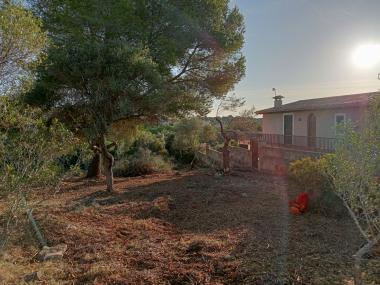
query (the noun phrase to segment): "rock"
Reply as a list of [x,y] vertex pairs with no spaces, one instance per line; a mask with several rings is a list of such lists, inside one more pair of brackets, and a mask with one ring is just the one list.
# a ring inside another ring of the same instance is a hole
[[42,273],[37,271],[35,272],[34,272],[25,276],[24,279],[24,281],[28,283],[30,282],[37,281],[41,281],[42,279]]
[[242,193],[241,196],[245,198],[249,197],[248,196],[248,194],[246,193]]
[[58,245],[50,247],[48,246],[44,246],[42,250],[40,251],[36,257],[38,261],[42,261],[41,262],[49,260],[55,260],[62,259],[64,254],[65,253],[67,249],[67,245],[65,244],[58,244]]

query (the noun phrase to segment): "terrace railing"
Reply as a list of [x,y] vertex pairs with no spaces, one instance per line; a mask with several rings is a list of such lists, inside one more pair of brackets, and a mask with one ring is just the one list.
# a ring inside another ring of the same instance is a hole
[[328,152],[334,152],[337,146],[338,140],[335,138],[318,137],[298,136],[292,136],[273,134],[258,133],[254,134],[252,138],[260,142],[271,145],[285,146],[290,147],[300,148],[306,150],[314,150]]

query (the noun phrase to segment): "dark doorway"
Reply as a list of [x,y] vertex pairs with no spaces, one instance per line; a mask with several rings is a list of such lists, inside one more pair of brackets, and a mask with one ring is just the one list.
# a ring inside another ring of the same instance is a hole
[[284,144],[289,144],[290,146],[293,142],[293,114],[285,114],[283,118],[284,126]]
[[308,122],[307,120],[308,125],[307,130],[308,143],[308,147],[316,148],[316,117],[314,114],[310,114],[308,117]]

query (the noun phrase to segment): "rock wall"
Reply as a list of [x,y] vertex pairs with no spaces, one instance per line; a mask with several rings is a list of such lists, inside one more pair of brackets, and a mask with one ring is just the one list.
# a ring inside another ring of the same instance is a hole
[[198,151],[196,154],[198,160],[203,164],[210,167],[218,169],[223,169],[223,162],[222,153],[213,149],[209,148],[206,148],[205,152]]
[[279,147],[273,146],[261,145],[259,149],[259,171],[266,172],[279,175],[286,175],[287,173],[290,162],[301,159],[307,157],[320,157],[323,153],[312,151],[308,151],[291,148]]
[[[231,169],[248,170],[252,170],[252,154],[250,150],[244,148],[236,147],[229,147],[230,155],[230,165]],[[208,166],[218,169],[223,169],[223,161],[222,152],[210,148],[206,148],[205,152],[198,152],[197,157],[202,163]]]
[[233,169],[248,170],[252,170],[252,152],[249,150],[245,148],[239,147],[229,147],[230,155],[230,167]]
[[[259,144],[258,160],[259,171],[279,175],[286,175],[287,173],[290,162],[307,157],[320,157],[323,153],[319,152],[302,150],[300,149],[266,145],[264,144]],[[247,171],[253,170],[252,151],[245,148],[237,147],[229,147],[230,155],[230,165],[231,169],[235,169]],[[197,152],[197,158],[205,165],[218,169],[223,169],[223,163],[222,152],[206,147],[205,152]]]

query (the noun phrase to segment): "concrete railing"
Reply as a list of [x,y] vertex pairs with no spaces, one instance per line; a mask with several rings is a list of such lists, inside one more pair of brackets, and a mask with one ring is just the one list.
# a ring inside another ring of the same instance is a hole
[[[268,145],[262,142],[258,143],[258,170],[264,172],[280,175],[286,175],[288,170],[289,164],[293,161],[308,157],[320,157],[323,153],[323,152],[300,149],[283,146]],[[253,159],[252,150],[240,147],[235,147],[229,146],[230,169],[247,170],[253,170]],[[223,169],[223,156],[222,152],[206,147],[204,150],[197,153],[197,158],[205,165],[218,169]]]

